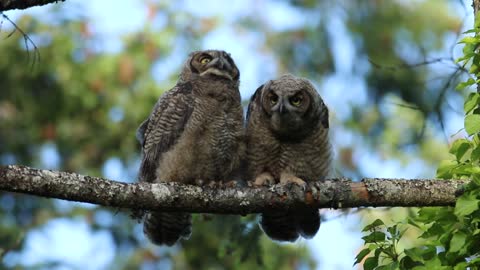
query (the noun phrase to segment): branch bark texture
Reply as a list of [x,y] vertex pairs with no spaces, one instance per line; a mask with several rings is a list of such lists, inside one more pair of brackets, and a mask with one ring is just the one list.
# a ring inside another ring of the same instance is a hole
[[25,9],[36,6],[40,6],[52,3],[63,2],[66,0],[0,0],[0,12],[16,9]]
[[173,211],[180,211],[196,213],[242,214],[266,212],[276,209],[294,209],[301,205],[308,205],[318,208],[345,208],[375,206],[398,206],[402,207],[421,206],[445,206],[454,205],[456,197],[461,193],[461,186],[467,182],[458,180],[400,179],[364,179],[360,182],[353,182],[347,179],[335,179],[310,183],[305,190],[297,185],[275,185],[270,187],[252,188],[254,187],[218,188],[193,186],[176,183],[159,183],[155,184],[143,183],[130,184],[101,178],[81,175],[74,173],[34,169],[28,167],[11,165],[0,167],[0,190],[35,195],[44,197],[91,203],[106,206],[134,209]]

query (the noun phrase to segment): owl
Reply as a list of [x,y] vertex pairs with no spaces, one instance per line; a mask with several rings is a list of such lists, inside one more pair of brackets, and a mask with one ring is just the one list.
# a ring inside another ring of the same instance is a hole
[[[305,187],[306,182],[322,180],[326,178],[330,172],[332,160],[332,153],[328,135],[329,126],[328,117],[328,109],[314,87],[308,80],[290,75],[284,75],[277,79],[269,81],[258,88],[251,98],[247,113],[246,139],[247,147],[247,176],[256,186],[277,183],[285,184],[290,183],[297,184]],[[301,209],[288,210],[271,212],[262,214],[260,225],[263,230],[270,238],[280,241],[295,241],[300,236],[308,239],[313,237],[319,229],[320,223],[320,217],[318,209],[305,207]]]
[[[243,113],[239,89],[239,81],[240,73],[229,53],[219,50],[206,50],[191,53],[182,70],[178,81],[175,86],[160,97],[149,116],[140,126],[137,131],[137,138],[142,146],[142,157],[139,173],[139,181],[154,183],[164,181],[181,182],[187,184],[215,181],[230,181],[233,173],[239,166],[242,155],[245,151],[243,123]],[[154,244],[171,246],[182,238],[188,239],[191,233],[191,214],[178,212],[172,213],[154,211],[146,214],[144,221],[144,233]]]

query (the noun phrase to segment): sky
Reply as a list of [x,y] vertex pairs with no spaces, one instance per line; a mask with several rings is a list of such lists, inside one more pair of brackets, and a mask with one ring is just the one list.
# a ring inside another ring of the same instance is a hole
[[[198,0],[177,1],[176,7],[202,17],[218,15],[220,9],[223,16],[222,25],[207,34],[202,40],[200,49],[215,48],[220,44],[232,55],[241,71],[242,79],[240,88],[242,97],[248,98],[258,86],[264,82],[264,78],[273,78],[279,75],[276,67],[275,56],[261,49],[265,37],[259,32],[239,32],[234,30],[235,19],[254,12],[267,11],[262,13],[262,21],[272,30],[296,29],[312,21],[311,14],[302,14],[284,2],[267,0],[223,1],[214,0],[202,1],[200,9]],[[26,265],[31,265],[49,260],[59,260],[66,261],[71,265],[55,269],[103,269],[110,264],[114,257],[113,240],[108,231],[102,230],[91,231],[85,220],[58,218],[50,221],[40,228],[29,232],[25,251],[21,254],[7,256],[6,260],[14,263],[20,260]],[[115,0],[94,1],[90,0],[69,0],[58,4],[66,11],[65,16],[74,18],[87,17],[93,27],[94,33],[101,37],[97,49],[110,53],[120,52],[122,48],[121,35],[142,29],[146,19],[147,10],[143,1],[125,0],[120,4]],[[333,109],[335,117],[339,119],[350,116],[350,108],[343,104],[364,104],[367,98],[366,86],[362,79],[351,76],[353,52],[353,43],[346,34],[346,28],[340,16],[332,16],[329,31],[335,54],[337,72],[316,85],[327,105]],[[358,226],[362,221],[360,216],[354,214],[342,215],[338,211],[321,210],[327,221],[322,224],[320,231],[313,240],[301,240],[297,244],[311,246],[312,254],[320,263],[318,269],[352,269],[354,258],[362,244],[360,231]],[[425,174],[427,165],[418,159],[406,165],[394,160],[385,160],[376,153],[365,151],[358,151],[362,154],[356,158],[366,177],[400,177],[404,178],[429,177],[434,175],[435,169],[431,168],[431,174]],[[173,54],[157,62],[152,70],[152,76],[160,83],[174,69],[182,65],[186,55],[184,47],[180,46],[173,50]],[[112,158],[105,163],[102,171],[104,176],[111,179],[126,179],[139,168],[125,168],[120,159]],[[40,152],[44,168],[54,168],[58,166],[59,159],[55,145],[51,143],[43,145]],[[9,11],[4,13],[14,20],[23,14],[31,14],[47,21],[50,6],[32,8],[24,11]],[[448,114],[445,134],[453,134],[462,127],[462,116]],[[333,130],[336,135],[335,142],[338,146],[355,144],[355,138],[351,135]],[[68,202],[58,201],[58,207],[67,209],[77,204]],[[155,22],[156,26],[161,28],[167,22],[159,15]],[[112,216],[105,214],[96,218],[108,223]],[[113,120],[120,112],[115,111],[111,113]],[[349,89],[351,95],[344,95],[344,89]],[[82,203],[83,207],[94,207]],[[134,232],[141,234],[141,228]]]

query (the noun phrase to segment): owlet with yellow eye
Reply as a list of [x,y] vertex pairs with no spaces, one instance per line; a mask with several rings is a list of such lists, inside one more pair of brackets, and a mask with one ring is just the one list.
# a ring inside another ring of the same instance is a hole
[[[178,81],[175,86],[160,97],[148,117],[137,130],[137,138],[142,146],[142,159],[139,172],[139,181],[152,183],[165,181],[189,184],[197,184],[200,180],[206,183],[215,181],[226,182],[231,181],[243,158],[244,146],[243,111],[240,98],[239,85],[240,73],[231,56],[227,52],[219,50],[206,50],[191,53],[183,67]],[[170,212],[152,211],[147,213],[144,219],[144,233],[155,244],[172,246],[181,239],[187,239],[191,233],[191,214],[182,212]]]
[[[284,75],[277,79],[269,81],[257,89],[250,101],[247,114],[247,152],[248,174],[247,178],[257,186],[276,183],[305,185],[306,182],[323,180],[329,175],[332,165],[332,152],[328,134],[329,126],[328,109],[314,87],[308,80],[290,75]],[[320,226],[320,217],[318,209],[305,207],[307,208],[263,213],[260,223],[263,230],[270,238],[280,241],[295,241],[300,236],[308,239],[316,234]]]

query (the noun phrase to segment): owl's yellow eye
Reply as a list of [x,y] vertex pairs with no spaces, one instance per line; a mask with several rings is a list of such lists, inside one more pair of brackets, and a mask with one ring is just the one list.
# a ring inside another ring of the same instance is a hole
[[301,95],[298,95],[291,97],[289,100],[292,105],[297,107],[300,106],[303,100],[303,97]]
[[271,105],[275,105],[278,101],[278,96],[274,94],[270,94],[269,96],[269,100]]
[[204,57],[200,59],[200,63],[202,64],[206,64],[210,62],[211,60],[211,58],[209,57]]

